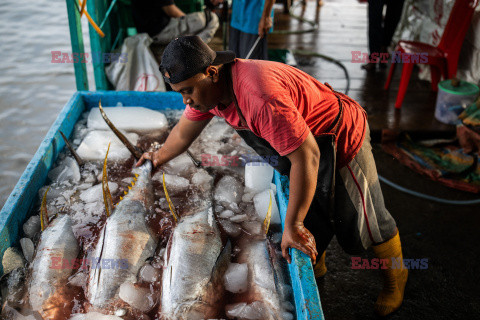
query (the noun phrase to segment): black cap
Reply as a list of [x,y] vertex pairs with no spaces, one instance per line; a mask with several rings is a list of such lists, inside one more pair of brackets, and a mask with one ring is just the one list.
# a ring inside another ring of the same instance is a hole
[[183,81],[193,76],[198,73],[204,72],[207,67],[211,65],[219,65],[228,63],[234,61],[236,54],[232,51],[214,51],[198,36],[184,36],[172,40],[166,47],[162,57],[162,61],[160,66],[160,70],[164,78],[167,83],[175,84]]

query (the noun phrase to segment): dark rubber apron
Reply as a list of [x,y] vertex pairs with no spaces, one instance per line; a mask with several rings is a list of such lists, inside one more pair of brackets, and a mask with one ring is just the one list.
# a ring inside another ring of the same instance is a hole
[[[323,228],[318,226],[318,222],[323,221],[329,224],[332,219],[333,213],[336,160],[336,135],[343,116],[343,109],[342,102],[338,93],[331,88],[329,84],[325,83],[338,99],[339,107],[339,112],[328,130],[323,134],[315,136],[320,152],[320,158],[316,189],[314,197],[315,207],[315,212],[308,212],[304,225],[311,231],[315,238],[318,246],[324,236],[315,231],[319,231]],[[244,129],[235,129],[248,145],[254,149],[259,155],[265,159],[278,159],[278,164],[273,167],[283,175],[289,176],[291,164],[289,159],[285,156],[280,156],[272,146],[264,139],[254,134],[252,131]],[[248,127],[247,123],[238,105],[237,99],[233,89],[231,71],[229,75],[230,85],[230,89],[233,94],[234,102],[236,109],[243,127]],[[326,225],[322,227],[331,228]]]

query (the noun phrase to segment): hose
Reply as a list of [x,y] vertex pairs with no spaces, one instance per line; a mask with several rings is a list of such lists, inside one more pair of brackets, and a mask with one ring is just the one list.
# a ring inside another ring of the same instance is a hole
[[457,205],[467,205],[480,204],[480,199],[470,200],[450,200],[436,197],[428,195],[408,189],[388,180],[385,177],[378,175],[380,181],[402,192],[424,199],[444,204]]
[[313,32],[318,29],[318,24],[314,21],[305,18],[297,15],[293,13],[293,9],[300,4],[298,3],[297,3],[290,7],[288,14],[292,17],[300,21],[311,25],[312,27],[308,29],[302,30],[275,30],[270,33],[273,34],[288,35],[291,34],[301,34]]

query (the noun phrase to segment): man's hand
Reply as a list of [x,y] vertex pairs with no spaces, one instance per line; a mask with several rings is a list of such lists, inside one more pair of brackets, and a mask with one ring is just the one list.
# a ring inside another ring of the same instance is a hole
[[308,229],[304,227],[303,223],[298,223],[292,226],[285,225],[285,228],[283,233],[281,246],[282,250],[282,254],[285,259],[291,264],[291,258],[288,251],[289,248],[295,248],[303,252],[309,256],[312,260],[313,264],[315,264],[318,253],[316,249],[316,245],[315,240],[313,236]]
[[262,38],[267,34],[269,29],[272,27],[273,23],[272,19],[270,15],[269,15],[265,17],[262,16],[262,18],[260,20],[258,28],[258,33],[261,38]]
[[194,140],[199,136],[203,129],[207,126],[211,119],[202,120],[200,121],[194,121],[188,120],[183,114],[179,121],[172,130],[161,148],[153,152],[148,152],[144,153],[137,163],[136,165],[139,166],[145,162],[145,160],[151,160],[154,168],[158,167],[185,152]]
[[146,160],[150,160],[152,163],[154,168],[161,165],[162,164],[160,158],[160,150],[155,150],[157,151],[149,152],[145,152],[136,164],[137,167],[143,164]]

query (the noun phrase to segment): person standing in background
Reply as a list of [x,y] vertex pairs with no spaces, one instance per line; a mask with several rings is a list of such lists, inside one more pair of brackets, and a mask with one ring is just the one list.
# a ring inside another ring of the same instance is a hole
[[[172,40],[180,36],[189,35],[197,35],[205,42],[210,42],[219,26],[219,20],[217,15],[213,13],[208,9],[200,12],[184,13],[179,7],[175,5],[174,0],[132,0],[132,11],[135,25],[137,29],[138,33],[148,33],[155,43],[161,45],[166,45]],[[211,0],[212,5],[217,5],[224,0]]]
[[268,60],[268,54],[267,41],[266,34],[270,32],[273,25],[273,6],[276,0],[233,0],[229,42],[229,49],[235,52],[238,58],[245,58],[256,41],[259,36],[261,39],[250,57],[251,59]]
[[[390,45],[396,28],[402,15],[404,0],[368,0],[368,32],[370,61],[361,67],[369,72],[375,70],[377,62],[380,62],[380,67],[386,67],[386,64],[380,61],[380,53],[387,53],[387,49]],[[386,13],[384,18],[383,16],[383,10],[385,5],[386,7]]]

